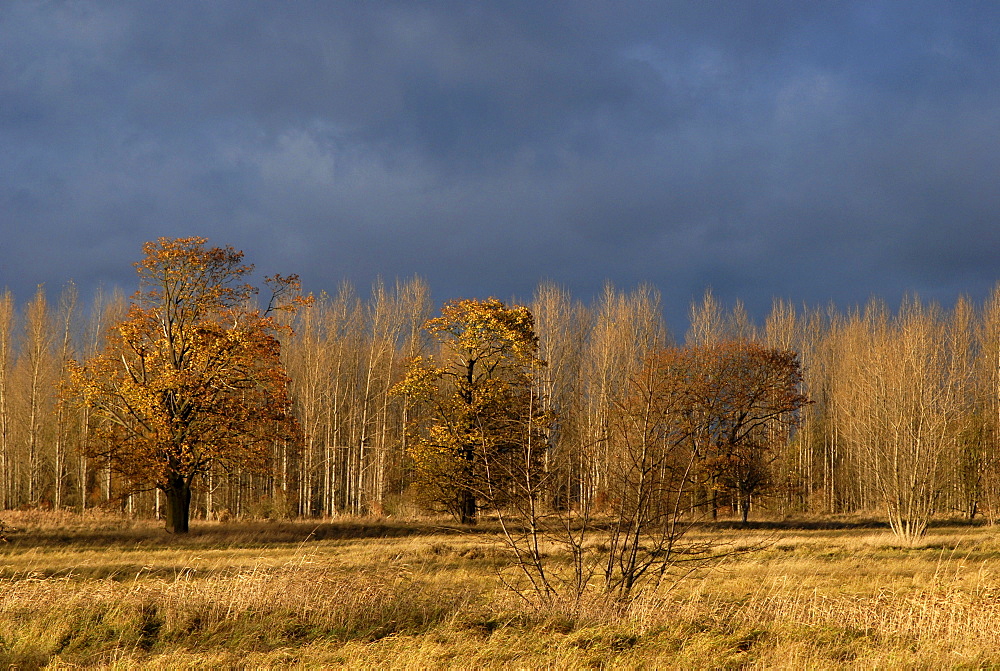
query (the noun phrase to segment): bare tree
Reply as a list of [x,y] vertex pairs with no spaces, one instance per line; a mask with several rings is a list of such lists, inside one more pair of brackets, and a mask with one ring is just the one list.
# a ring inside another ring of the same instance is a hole
[[16,366],[21,396],[20,431],[23,463],[27,470],[23,482],[26,504],[37,505],[44,493],[43,462],[51,429],[50,417],[55,405],[55,376],[53,368],[53,351],[54,339],[48,305],[43,287],[39,286],[35,295],[25,308],[23,336]]
[[697,429],[690,422],[692,407],[697,404],[698,358],[681,349],[671,348],[653,355],[642,369],[630,378],[628,394],[618,406],[611,434],[615,460],[607,466],[612,474],[612,515],[608,539],[608,554],[604,563],[605,590],[619,599],[627,599],[642,581],[651,578],[655,584],[664,578],[680,556],[691,553],[692,548],[679,545],[690,524],[688,506],[696,480],[697,453],[691,439]]
[[[69,449],[68,444],[72,436],[79,435],[73,430],[72,423],[75,413],[61,400],[56,405],[54,421],[53,453],[53,506],[58,510],[65,504],[68,472],[67,465]],[[57,315],[58,325],[58,343],[55,353],[55,375],[58,380],[64,379],[68,374],[69,366],[74,356],[74,331],[77,314],[78,293],[74,284],[70,282],[64,289],[61,296]]]
[[11,387],[10,381],[13,355],[13,324],[15,312],[14,299],[9,290],[5,290],[0,296],[0,489],[0,507],[9,508],[12,504],[12,453],[13,449]]
[[1000,284],[998,284],[984,305],[976,334],[977,357],[976,361],[977,375],[976,391],[977,407],[981,413],[980,437],[983,461],[975,474],[978,478],[979,499],[990,519],[995,521],[1000,515],[1000,474],[998,470],[1000,455]]
[[853,353],[858,362],[858,374],[851,378],[852,393],[846,395],[844,407],[849,437],[855,449],[863,453],[893,531],[902,538],[911,540],[923,534],[945,484],[945,460],[953,443],[953,432],[960,410],[961,372],[950,364],[955,352],[949,350],[946,330],[938,307],[926,306],[911,298],[891,323],[884,320],[871,320],[867,334],[867,347]]
[[669,343],[669,335],[663,321],[660,295],[651,286],[643,285],[630,294],[618,291],[607,283],[597,304],[592,307],[593,319],[584,350],[581,371],[581,388],[580,449],[587,452],[583,460],[588,466],[587,472],[581,474],[582,497],[602,508],[609,500],[607,472],[604,466],[613,458],[610,452],[612,445],[607,440],[615,407],[626,393],[628,377],[640,369],[647,354]]
[[582,501],[581,480],[586,470],[582,462],[583,429],[581,400],[583,355],[592,315],[564,289],[547,282],[538,287],[531,308],[536,320],[536,329],[539,339],[539,357],[548,363],[536,378],[536,395],[545,412],[556,420],[550,426],[546,440],[551,449],[545,453],[545,469],[555,481],[552,486],[552,507],[563,509]]

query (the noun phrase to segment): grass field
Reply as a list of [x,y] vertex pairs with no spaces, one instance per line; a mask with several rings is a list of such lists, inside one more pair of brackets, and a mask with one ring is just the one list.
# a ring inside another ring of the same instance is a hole
[[625,609],[595,598],[576,613],[536,611],[501,586],[496,571],[506,564],[505,554],[488,522],[472,532],[426,522],[351,520],[322,523],[195,523],[189,537],[169,537],[154,523],[107,516],[14,512],[0,515],[10,532],[0,547],[0,666],[82,665],[119,668],[248,667],[462,667],[913,668],[1000,666],[1000,542],[996,528],[941,523],[914,547],[902,547],[878,525],[813,523],[764,525],[750,530],[721,527],[699,529],[696,534],[748,547],[763,543],[766,549],[729,558],[654,593],[644,593]]

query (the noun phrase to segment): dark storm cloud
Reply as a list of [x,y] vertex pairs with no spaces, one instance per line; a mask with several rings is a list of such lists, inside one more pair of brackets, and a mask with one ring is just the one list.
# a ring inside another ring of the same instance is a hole
[[86,289],[101,282],[131,286],[131,264],[148,238],[199,234],[244,249],[263,271],[300,272],[309,288],[333,290],[343,277],[364,285],[377,276],[425,275],[440,298],[462,295],[528,296],[541,278],[556,279],[584,298],[608,279],[626,287],[648,280],[663,290],[674,323],[708,284],[726,301],[741,297],[759,314],[775,295],[811,303],[862,301],[874,293],[895,301],[906,290],[947,301],[962,291],[981,296],[998,278],[1000,14],[991,3],[856,2],[538,3],[219,3],[9,3],[0,8],[0,162],[0,282],[24,297],[40,281],[56,287],[72,277]]

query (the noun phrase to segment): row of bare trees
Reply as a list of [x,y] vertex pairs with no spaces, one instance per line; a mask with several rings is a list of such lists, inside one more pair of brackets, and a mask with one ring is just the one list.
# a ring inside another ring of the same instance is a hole
[[771,468],[774,481],[772,508],[781,512],[818,512],[822,513],[877,512],[886,517],[897,534],[906,537],[920,536],[932,515],[961,513],[971,519],[982,513],[994,520],[1000,512],[1000,338],[1000,286],[980,307],[961,297],[950,310],[911,296],[895,311],[876,298],[863,307],[842,311],[832,307],[798,310],[789,303],[777,301],[762,328],[752,325],[739,305],[730,311],[722,310],[709,293],[693,311],[692,337],[744,338],[800,352],[804,373],[803,390],[814,403],[803,409],[801,426],[775,455]]
[[88,438],[88,417],[86,412],[69,411],[60,400],[60,389],[70,362],[77,356],[95,351],[102,345],[106,325],[117,320],[124,312],[124,298],[120,292],[98,292],[88,312],[81,309],[76,288],[70,283],[53,306],[42,286],[20,310],[9,290],[0,294],[0,502],[5,508],[47,506],[84,509],[114,496],[111,472],[89,463],[80,449]]
[[931,514],[961,512],[971,519],[981,512],[995,519],[1000,503],[1000,483],[997,462],[1000,409],[1000,289],[979,308],[961,298],[950,311],[910,298],[894,314],[879,300],[845,314],[816,312],[796,319],[785,305],[784,328],[791,332],[806,361],[809,392],[817,404],[807,411],[805,428],[795,446],[789,445],[789,491],[798,492],[799,507],[829,512],[881,510],[900,536],[922,535]]
[[[740,304],[724,308],[709,293],[693,306],[685,344],[697,348],[729,342],[755,342],[770,350],[799,352],[802,369],[801,390],[813,402],[801,410],[798,430],[786,430],[744,476],[756,480],[751,500],[737,487],[714,483],[697,497],[703,512],[742,512],[763,505],[776,514],[874,512],[885,514],[899,534],[919,535],[933,512],[1000,517],[1000,463],[997,459],[1000,424],[1000,288],[981,305],[962,299],[948,310],[911,297],[895,310],[876,300],[859,309],[799,308],[779,300],[763,324],[754,324]],[[433,347],[422,327],[434,310],[427,286],[417,278],[388,286],[379,281],[366,296],[346,284],[300,311],[282,348],[304,444],[275,443],[269,475],[216,471],[205,477],[194,504],[199,514],[322,515],[393,512],[408,504],[413,473],[407,443],[407,402],[392,390],[404,377],[408,361]],[[60,383],[71,360],[84,358],[102,346],[106,328],[121,317],[125,302],[120,292],[102,292],[83,306],[71,284],[52,302],[42,289],[20,306],[9,292],[0,293],[0,505],[85,508],[109,504],[148,514],[160,508],[157,493],[130,491],[101,465],[82,457],[90,420],[85,409],[60,403]],[[609,286],[587,305],[554,284],[542,284],[529,304],[539,341],[538,357],[548,363],[537,376],[535,395],[553,421],[546,428],[544,459],[550,472],[560,474],[553,505],[605,506],[613,493],[609,478],[621,456],[611,436],[623,400],[652,353],[671,344],[658,293],[648,285],[629,292]]]

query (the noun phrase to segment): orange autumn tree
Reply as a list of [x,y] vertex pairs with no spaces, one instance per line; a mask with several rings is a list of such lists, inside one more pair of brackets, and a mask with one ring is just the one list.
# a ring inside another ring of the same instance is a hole
[[538,341],[531,312],[524,306],[509,306],[494,298],[483,300],[457,300],[445,304],[440,317],[428,320],[423,327],[439,345],[436,357],[412,359],[404,379],[394,390],[405,397],[412,417],[407,428],[410,455],[413,460],[417,484],[425,501],[454,514],[462,523],[474,523],[483,504],[495,508],[506,504],[504,497],[514,491],[512,478],[536,477],[545,442],[543,434],[548,419],[533,391],[534,375],[543,364],[538,355]]
[[193,482],[198,476],[216,468],[264,471],[274,442],[297,440],[298,427],[291,413],[288,378],[279,357],[278,333],[285,329],[276,314],[294,310],[301,301],[297,277],[269,277],[270,299],[263,310],[252,303],[259,290],[246,282],[254,266],[243,263],[243,253],[230,247],[207,247],[205,238],[162,239],[144,244],[145,258],[136,264],[140,287],[132,298],[127,316],[110,330],[104,349],[88,360],[71,368],[69,392],[95,411],[97,420],[86,456],[102,459],[137,489],[156,487],[166,498],[166,530],[175,533],[187,533]]

